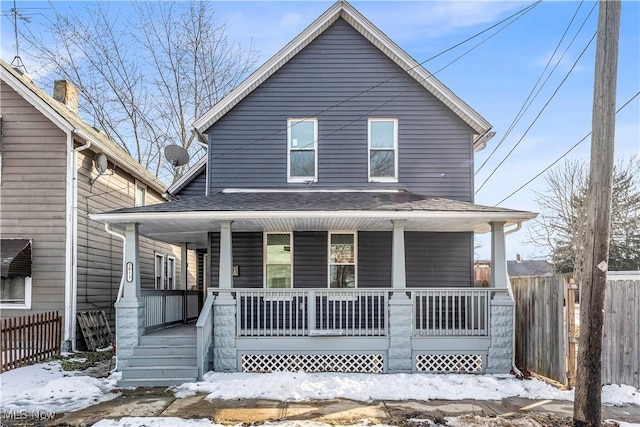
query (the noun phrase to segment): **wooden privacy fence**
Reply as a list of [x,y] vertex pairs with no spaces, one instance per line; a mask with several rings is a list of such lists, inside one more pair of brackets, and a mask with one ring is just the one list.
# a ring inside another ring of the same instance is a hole
[[602,378],[605,384],[628,384],[640,389],[640,280],[608,281],[605,296],[605,314],[603,332]]
[[567,385],[567,360],[568,346],[566,332],[564,308],[566,284],[565,276],[531,276],[510,278],[516,305],[516,318],[515,327],[516,331],[515,352],[517,365],[535,373]]
[[[516,363],[523,368],[572,387],[575,379],[577,341],[576,324],[579,324],[579,302],[574,296],[578,287],[566,276],[533,276],[510,278],[516,304]],[[625,384],[640,388],[640,280],[609,280],[606,284],[603,333],[602,374],[603,384]]]
[[2,345],[0,371],[2,372],[51,357],[60,354],[61,343],[62,320],[57,311],[6,319],[2,320],[2,326],[0,334],[0,341]]

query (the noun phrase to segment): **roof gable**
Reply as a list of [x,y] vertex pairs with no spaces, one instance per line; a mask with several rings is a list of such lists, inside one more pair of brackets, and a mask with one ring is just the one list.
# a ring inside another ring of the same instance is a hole
[[72,111],[65,105],[57,101],[41,89],[26,75],[22,74],[15,70],[6,62],[0,59],[0,75],[2,80],[63,131],[72,133],[82,140],[91,142],[94,151],[102,152],[117,162],[118,166],[130,173],[161,194],[166,190],[166,186],[156,177],[134,159],[122,148],[104,134],[88,124],[77,114]]
[[492,134],[490,133],[491,125],[474,110],[452,92],[356,10],[346,2],[340,0],[330,8],[237,87],[194,123],[194,128],[202,141],[206,142],[203,133],[243,99],[247,96],[339,19],[343,19],[364,37],[387,56],[429,92],[442,102],[456,114],[475,131],[477,136],[474,142],[474,148],[481,149]]

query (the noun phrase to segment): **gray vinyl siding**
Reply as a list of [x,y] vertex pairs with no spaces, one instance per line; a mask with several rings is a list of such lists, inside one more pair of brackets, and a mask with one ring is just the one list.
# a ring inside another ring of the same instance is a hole
[[[473,233],[405,232],[405,243],[407,287],[468,287],[472,285],[472,270]],[[369,288],[390,288],[392,284],[391,276],[392,250],[392,232],[358,232],[358,287]],[[317,232],[294,232],[293,252],[294,288],[327,288],[327,236],[327,232]],[[263,288],[263,233],[232,233],[233,255],[233,264],[239,267],[239,276],[234,278],[234,288]],[[219,233],[211,233],[211,285],[218,287],[219,241]]]
[[[318,122],[318,180],[312,188],[402,188],[417,193],[467,201],[473,200],[472,129],[457,116],[344,21],[340,19],[239,103],[207,131],[209,137],[210,191],[214,192],[224,188],[303,187],[307,184],[287,184],[287,118],[317,117]],[[368,165],[367,118],[397,118],[399,122],[399,183],[368,183]]]
[[66,179],[66,134],[4,82],[0,86],[0,113],[3,117],[2,154],[2,163],[0,191],[0,234],[2,238],[32,238],[32,299],[31,310],[21,309],[0,309],[0,318],[7,318],[54,310],[58,310],[63,316],[65,305]]
[[294,232],[294,287],[299,288],[325,288],[328,286],[327,275],[328,268],[327,263],[327,246],[328,232]]
[[173,196],[179,196],[183,198],[202,196],[206,195],[206,167],[202,172],[197,175],[178,192]]
[[380,287],[387,288],[391,286],[392,238],[392,232],[358,232],[358,287],[367,288],[375,288]]
[[461,232],[457,233],[451,232],[405,232],[406,279],[407,287],[470,287],[473,283],[473,232]]
[[[122,240],[107,233],[104,229],[104,224],[89,219],[88,214],[108,211],[122,207],[130,207],[134,205],[135,178],[125,171],[116,167],[98,178],[93,167],[94,151],[86,150],[77,154],[78,176],[78,215],[77,238],[78,252],[77,271],[77,311],[104,310],[111,322],[115,321],[114,303],[116,299],[122,275]],[[181,288],[181,251],[179,247],[139,236],[141,285],[142,289],[153,289],[155,285],[155,253],[162,253],[166,257],[171,256],[175,258],[176,266],[176,288]],[[147,186],[146,204],[153,204],[163,202],[162,196]],[[189,269],[187,278],[189,286],[195,284],[196,265],[194,257],[189,263]],[[113,159],[109,159],[109,168],[113,166]]]

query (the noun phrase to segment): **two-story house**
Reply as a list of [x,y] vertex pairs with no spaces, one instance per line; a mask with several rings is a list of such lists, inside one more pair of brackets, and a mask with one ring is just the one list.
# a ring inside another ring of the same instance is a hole
[[[178,201],[99,214],[93,217],[126,231],[128,276],[118,313],[119,333],[134,339],[119,342],[119,363],[123,371],[122,384],[162,384],[193,377],[209,370],[256,372],[283,370],[362,372],[509,372],[512,366],[513,303],[508,291],[504,242],[505,228],[535,217],[534,213],[473,204],[474,152],[484,146],[492,135],[490,124],[414,60],[349,4],[340,0],[195,123],[196,134],[208,147],[208,155],[169,190]],[[143,329],[144,304],[139,295],[136,240],[140,234],[173,243],[187,242],[198,249],[199,275],[209,291],[191,341],[182,336],[134,336]],[[473,233],[492,233],[493,288],[473,288]],[[149,347],[174,344],[188,348],[178,360],[148,362]]]
[[[123,244],[124,236],[120,232],[88,218],[89,214],[118,208],[150,205],[164,201],[165,186],[104,133],[85,122],[78,113],[78,90],[68,81],[56,81],[52,96],[41,89],[27,76],[0,59],[0,253],[1,269],[0,318],[4,319],[55,311],[62,316],[62,348],[69,351],[84,343],[76,321],[77,312],[104,311],[113,328],[115,321],[114,304],[122,288]],[[140,241],[140,257],[141,285],[150,304],[186,299],[185,293],[196,285],[194,252],[188,248],[142,237]],[[30,343],[13,340],[3,344],[20,346],[12,354],[28,354]],[[198,314],[198,291],[189,291],[192,318]],[[148,318],[145,323],[149,329],[165,325],[158,319]],[[182,321],[184,316],[174,309],[172,317],[165,317],[168,323]]]

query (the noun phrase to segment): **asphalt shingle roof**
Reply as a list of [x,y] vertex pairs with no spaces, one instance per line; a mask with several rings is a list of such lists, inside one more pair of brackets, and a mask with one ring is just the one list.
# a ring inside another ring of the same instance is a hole
[[320,191],[298,192],[221,192],[206,196],[193,197],[171,202],[133,208],[125,208],[112,211],[107,213],[185,212],[204,211],[432,211],[461,212],[523,212],[509,209],[479,205],[471,203],[404,192],[346,192],[342,191],[330,192]]

